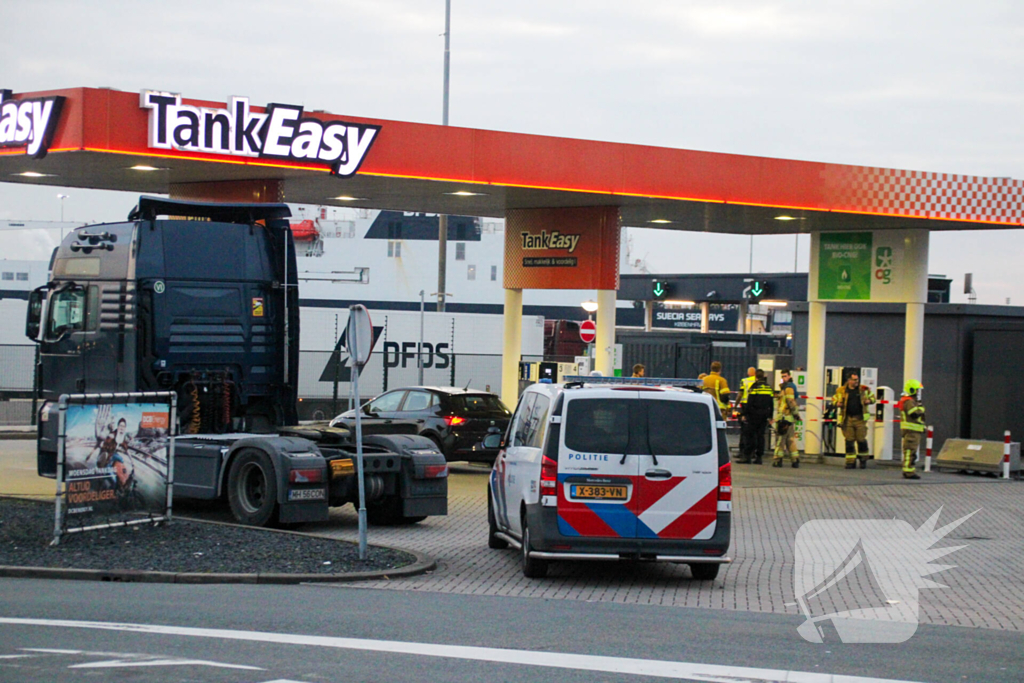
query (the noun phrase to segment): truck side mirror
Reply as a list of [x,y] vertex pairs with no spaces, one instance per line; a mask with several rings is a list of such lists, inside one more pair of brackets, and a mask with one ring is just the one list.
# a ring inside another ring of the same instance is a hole
[[32,291],[29,296],[25,332],[26,336],[34,342],[38,342],[39,335],[46,292],[48,288],[44,286]]
[[484,448],[491,450],[498,449],[501,445],[502,435],[499,433],[488,433],[484,438],[482,442]]

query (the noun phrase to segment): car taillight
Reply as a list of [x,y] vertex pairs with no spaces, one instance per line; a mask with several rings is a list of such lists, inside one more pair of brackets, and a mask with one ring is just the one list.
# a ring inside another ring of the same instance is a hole
[[719,486],[718,501],[731,501],[731,463],[726,463],[719,468]]
[[541,468],[540,487],[542,495],[555,495],[557,488],[557,462],[544,454],[542,458]]
[[444,419],[446,423],[449,427],[453,427],[465,423],[466,419],[462,417],[456,416],[446,416]]

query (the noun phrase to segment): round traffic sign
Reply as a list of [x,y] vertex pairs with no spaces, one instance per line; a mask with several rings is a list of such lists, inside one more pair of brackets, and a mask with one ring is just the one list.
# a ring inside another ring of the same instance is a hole
[[374,343],[372,325],[368,311],[365,306],[358,304],[350,307],[350,313],[346,340],[347,350],[351,357],[354,364],[360,367],[366,364],[370,357]]
[[596,338],[596,324],[591,320],[581,322],[580,327],[580,338],[585,343],[592,343]]

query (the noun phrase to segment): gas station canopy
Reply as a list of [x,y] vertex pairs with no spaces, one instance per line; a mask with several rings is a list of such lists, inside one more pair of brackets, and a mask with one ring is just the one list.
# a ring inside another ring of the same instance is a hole
[[667,229],[748,234],[767,234],[847,230],[1016,228],[1024,225],[1024,181],[799,161],[550,137],[335,115],[288,105],[250,106],[247,98],[233,98],[227,103],[183,99],[178,95],[149,90],[141,94],[107,89],[75,89],[15,94],[0,90],[0,181],[178,195],[189,185],[231,181],[272,181],[279,194],[266,200],[451,214],[504,217],[509,209],[619,206],[622,225]]

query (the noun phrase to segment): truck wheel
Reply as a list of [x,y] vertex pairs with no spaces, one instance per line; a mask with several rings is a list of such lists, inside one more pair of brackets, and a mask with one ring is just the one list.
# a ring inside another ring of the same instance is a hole
[[703,581],[707,581],[714,580],[717,576],[719,572],[720,564],[701,563],[699,564],[691,564],[689,565],[692,576],[694,580]]
[[230,508],[236,520],[244,524],[256,526],[267,526],[274,520],[277,504],[277,481],[274,466],[269,456],[264,452],[254,449],[245,449],[233,459],[228,479],[228,497]]
[[543,578],[547,575],[548,565],[548,561],[529,557],[529,553],[531,549],[530,534],[525,514],[522,519],[522,527],[523,531],[521,551],[521,560],[523,575],[529,578]]
[[488,486],[488,494],[487,498],[489,531],[488,540],[488,547],[492,549],[506,549],[509,545],[507,541],[496,536],[498,530],[492,504],[492,496],[490,486]]

